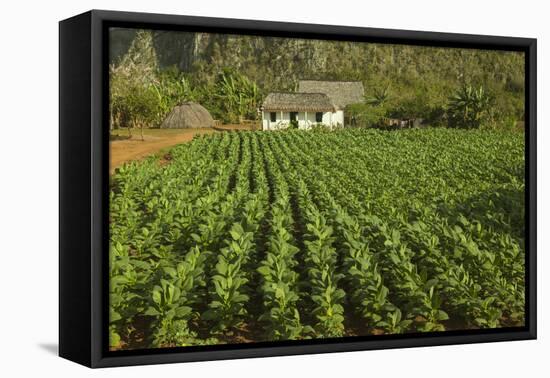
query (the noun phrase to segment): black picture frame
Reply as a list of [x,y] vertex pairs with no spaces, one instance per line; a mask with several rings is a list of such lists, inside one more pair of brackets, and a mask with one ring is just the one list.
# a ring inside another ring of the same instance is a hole
[[[59,25],[59,188],[59,356],[90,367],[102,367],[303,354],[488,342],[536,339],[536,66],[537,60],[536,39],[351,27],[167,15],[93,10],[62,21]],[[107,346],[108,290],[108,180],[109,176],[108,99],[108,30],[110,26],[275,36],[360,41],[432,46],[521,51],[525,52],[526,107],[525,122],[526,154],[526,321],[525,327],[468,331],[454,331],[409,335],[390,335],[286,342],[109,352]]]

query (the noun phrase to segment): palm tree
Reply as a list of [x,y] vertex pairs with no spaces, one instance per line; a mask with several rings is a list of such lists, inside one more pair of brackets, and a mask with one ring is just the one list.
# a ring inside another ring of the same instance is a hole
[[389,85],[387,85],[383,88],[375,88],[372,96],[367,98],[365,103],[375,106],[381,106],[383,105],[389,100],[391,96],[390,97]]
[[479,128],[486,118],[492,102],[492,97],[486,92],[482,86],[476,89],[470,85],[464,85],[457,90],[449,99],[448,106],[449,123],[450,127],[463,128],[470,129],[475,128]]

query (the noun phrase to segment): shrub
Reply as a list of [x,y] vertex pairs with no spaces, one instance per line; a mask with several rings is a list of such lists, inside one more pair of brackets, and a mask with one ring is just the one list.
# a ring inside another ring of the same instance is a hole
[[423,118],[423,123],[424,123],[433,127],[441,127],[447,125],[447,116],[445,107],[442,105],[438,105],[440,106],[435,106],[431,107]]
[[110,96],[111,128],[127,127],[129,129],[138,125],[142,126],[146,122],[150,122],[155,111],[154,107],[157,102],[151,87],[155,81],[157,68],[155,50],[154,52],[152,33],[144,31],[139,31],[128,51],[117,64],[110,66]]
[[385,107],[381,106],[377,106],[369,104],[353,104],[346,107],[345,114],[348,119],[346,123],[349,125],[357,127],[364,127],[368,128],[377,127],[381,125],[387,113]]
[[330,125],[325,124],[321,123],[317,123],[310,125],[309,130],[313,132],[319,132],[321,133],[326,132],[330,132],[331,130]]

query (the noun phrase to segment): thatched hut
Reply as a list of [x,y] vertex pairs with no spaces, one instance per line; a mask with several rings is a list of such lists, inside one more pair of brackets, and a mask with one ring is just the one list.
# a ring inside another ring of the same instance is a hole
[[163,128],[210,128],[214,126],[214,121],[208,110],[199,104],[191,102],[186,102],[175,107],[168,115],[162,123],[160,127]]

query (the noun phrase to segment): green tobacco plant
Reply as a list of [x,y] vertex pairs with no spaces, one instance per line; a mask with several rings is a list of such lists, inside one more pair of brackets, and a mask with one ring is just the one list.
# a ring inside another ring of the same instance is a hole
[[275,206],[272,220],[273,226],[272,235],[270,239],[267,257],[262,263],[258,270],[262,277],[263,281],[262,287],[263,291],[264,304],[268,311],[261,316],[260,320],[268,323],[270,339],[298,339],[312,331],[309,327],[304,327],[301,323],[297,304],[300,298],[297,291],[298,275],[295,270],[297,263],[295,256],[299,249],[291,244],[293,238],[284,226],[286,222],[286,214]]
[[348,274],[346,277],[352,290],[350,299],[355,306],[357,310],[366,321],[368,326],[373,327],[378,326],[380,321],[385,318],[387,312],[393,310],[394,306],[389,302],[388,297],[389,290],[383,283],[383,279],[374,256],[363,236],[363,228],[357,219],[348,215],[343,209],[339,208],[336,211],[336,220],[343,238],[343,246],[348,253],[344,261],[345,268]]
[[240,324],[244,316],[247,312],[245,306],[249,299],[245,285],[248,281],[245,272],[241,269],[244,263],[248,260],[248,256],[253,246],[252,237],[252,233],[244,231],[241,225],[237,223],[232,226],[230,233],[232,238],[227,241],[227,246],[221,250],[215,269],[215,274],[212,278],[213,289],[210,296],[214,299],[209,304],[209,310],[202,314],[202,319],[213,321],[214,327],[214,332],[231,332],[231,328]]
[[513,131],[437,128],[388,132],[364,128],[353,128],[330,132],[230,132],[201,136],[170,149],[171,162],[160,164],[157,156],[124,165],[111,175],[109,203],[110,275],[109,341],[111,350],[263,341],[417,332],[443,332],[447,329],[469,329],[523,326],[525,322],[525,237],[524,223],[525,150],[523,134]]
[[144,309],[145,303],[139,293],[145,288],[152,273],[150,264],[144,261],[133,259],[128,256],[128,247],[118,242],[110,249],[110,275],[109,279],[110,289],[109,300],[110,304],[109,323],[110,347],[118,347],[121,341],[122,336],[127,337],[133,330],[131,324],[137,314]]
[[379,325],[385,329],[388,334],[397,334],[404,333],[411,326],[412,320],[407,319],[403,320],[401,311],[398,309],[396,309],[388,315],[387,320],[379,322]]
[[427,332],[440,331],[444,331],[445,327],[439,322],[450,319],[447,313],[441,309],[441,304],[442,304],[440,296],[435,290],[434,292],[435,286],[431,286],[427,295],[424,303],[425,309],[422,314],[425,320],[423,324],[417,328],[418,330]]
[[310,240],[305,241],[308,252],[307,263],[308,261],[308,275],[310,280],[312,292],[312,299],[315,305],[313,312],[318,321],[315,327],[317,332],[325,337],[337,337],[342,335],[344,330],[343,319],[344,310],[342,304],[346,293],[338,287],[338,283],[343,276],[341,273],[337,273],[335,269],[336,257],[336,251],[332,245],[334,239],[332,236],[333,231],[332,227],[326,225],[325,217],[312,207],[308,211],[308,218],[310,223],[306,224]]
[[475,318],[475,323],[479,326],[483,328],[498,328],[500,325],[500,319],[502,316],[502,311],[494,306],[495,298],[489,297],[481,302],[480,311],[480,317]]
[[187,331],[186,324],[191,317],[192,313],[192,308],[183,304],[181,300],[181,289],[177,286],[165,279],[160,279],[160,285],[153,286],[150,306],[145,311],[144,315],[155,317],[153,339],[154,337],[153,345],[160,346],[173,343],[178,343],[180,338],[191,337],[190,333],[183,335],[181,331]]

